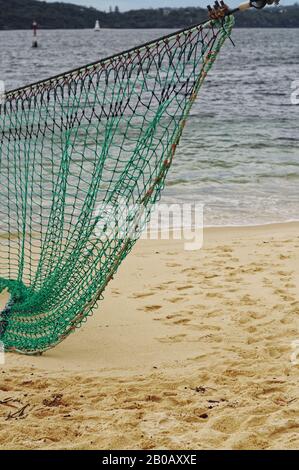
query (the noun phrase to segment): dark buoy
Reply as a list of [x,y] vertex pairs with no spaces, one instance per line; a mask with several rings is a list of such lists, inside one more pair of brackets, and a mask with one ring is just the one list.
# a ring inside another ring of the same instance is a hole
[[33,39],[32,46],[33,48],[37,48],[38,46],[37,36],[37,32],[38,26],[36,21],[34,21],[32,25],[33,33]]

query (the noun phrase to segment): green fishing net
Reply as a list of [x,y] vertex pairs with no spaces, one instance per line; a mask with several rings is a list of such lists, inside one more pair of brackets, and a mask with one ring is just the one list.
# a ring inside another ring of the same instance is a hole
[[208,72],[233,26],[233,16],[220,22],[211,21],[176,33],[73,71],[7,93],[0,107],[0,173],[1,183],[0,206],[0,291],[9,290],[10,300],[0,314],[0,338],[6,349],[31,354],[44,351],[60,342],[83,323],[102,296],[105,288],[140,235],[148,219],[154,203],[158,200],[191,107]]

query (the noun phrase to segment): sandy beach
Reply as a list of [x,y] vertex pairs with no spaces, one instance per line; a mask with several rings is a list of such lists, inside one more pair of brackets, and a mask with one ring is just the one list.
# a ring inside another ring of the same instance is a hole
[[191,252],[183,250],[183,241],[139,241],[105,292],[105,298],[83,328],[56,348],[39,357],[28,357],[6,353],[6,364],[0,366],[0,449],[299,449],[299,406],[298,387],[299,365],[296,360],[296,343],[299,339],[299,223],[254,227],[205,229],[203,249]]

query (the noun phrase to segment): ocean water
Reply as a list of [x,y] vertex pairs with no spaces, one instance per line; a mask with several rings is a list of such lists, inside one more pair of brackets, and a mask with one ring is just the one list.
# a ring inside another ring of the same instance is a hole
[[[234,46],[228,41],[222,50],[218,59],[205,84],[193,109],[173,165],[168,177],[168,182],[162,198],[162,202],[190,202],[204,205],[204,225],[248,225],[299,220],[299,105],[291,104],[292,83],[299,80],[299,29],[236,29],[233,33]],[[164,30],[102,30],[99,34],[92,31],[40,31],[40,49],[31,49],[31,31],[0,31],[0,80],[4,81],[8,90],[99,59],[169,32]]]

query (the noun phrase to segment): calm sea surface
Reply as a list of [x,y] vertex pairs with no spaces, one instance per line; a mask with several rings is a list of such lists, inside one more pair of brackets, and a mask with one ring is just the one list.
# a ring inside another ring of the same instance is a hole
[[[233,36],[236,47],[227,42],[194,107],[168,180],[162,202],[179,202],[194,201],[205,204],[205,225],[242,225],[299,220],[299,105],[291,105],[292,82],[299,79],[299,30],[276,30],[244,29],[234,31]],[[160,30],[104,30],[99,33],[87,30],[77,31],[60,31],[40,31],[40,49],[31,49],[31,31],[0,32],[0,79],[5,81],[8,90],[90,62],[166,33]]]

